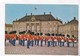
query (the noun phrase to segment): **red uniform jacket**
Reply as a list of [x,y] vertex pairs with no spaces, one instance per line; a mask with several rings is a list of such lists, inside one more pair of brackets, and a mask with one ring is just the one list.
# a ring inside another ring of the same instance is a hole
[[54,36],[51,37],[52,41],[54,41]]
[[37,40],[37,36],[34,36],[34,40]]
[[75,38],[71,38],[71,41],[74,42],[75,40]]
[[18,37],[19,40],[23,39],[22,38],[21,34],[19,34]]
[[66,42],[69,42],[70,39],[68,38],[66,38]]
[[27,38],[26,36],[27,40],[33,40],[31,38],[31,34],[27,34]]
[[9,34],[5,34],[5,39],[9,38]]
[[10,38],[12,39],[16,39],[16,34],[10,34]]
[[40,38],[40,36],[36,36],[37,40],[41,39]]
[[61,37],[60,36],[56,39],[59,41],[61,41]]
[[23,35],[21,36],[24,41],[26,39],[26,35],[25,34],[21,34]]
[[40,40],[43,40],[43,38],[44,37],[40,36]]

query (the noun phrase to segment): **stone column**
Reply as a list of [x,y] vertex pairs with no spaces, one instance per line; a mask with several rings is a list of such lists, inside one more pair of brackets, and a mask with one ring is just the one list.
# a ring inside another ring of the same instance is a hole
[[31,32],[32,30],[31,23],[29,23],[29,26]]
[[35,28],[35,32],[37,32],[37,24],[36,23],[34,24]]

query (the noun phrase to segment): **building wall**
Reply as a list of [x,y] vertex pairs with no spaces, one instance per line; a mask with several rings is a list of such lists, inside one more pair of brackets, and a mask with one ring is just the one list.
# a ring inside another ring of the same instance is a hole
[[57,33],[58,33],[58,26],[62,24],[58,21],[34,21],[36,22],[30,21],[31,22],[27,21],[29,22],[13,22],[13,30],[16,30],[17,32],[30,30],[34,32],[38,32],[49,33],[54,33],[52,32]]
[[73,34],[75,37],[78,37],[78,22],[70,23],[63,24],[58,21],[27,21],[25,22],[13,22],[13,27],[7,27],[6,25],[5,30],[9,32],[13,30],[13,31],[17,31],[17,33],[18,33],[22,31],[26,31],[30,30],[34,32],[38,32],[47,33],[56,33],[54,34],[58,33],[65,34],[65,35],[69,34],[71,38]]
[[59,28],[59,33],[65,34],[65,35],[69,34],[71,38],[73,34],[75,37],[78,37],[78,23],[70,23],[68,24],[60,25]]
[[5,31],[9,32],[8,33],[13,30],[13,28],[8,26],[8,28],[6,25],[5,30]]

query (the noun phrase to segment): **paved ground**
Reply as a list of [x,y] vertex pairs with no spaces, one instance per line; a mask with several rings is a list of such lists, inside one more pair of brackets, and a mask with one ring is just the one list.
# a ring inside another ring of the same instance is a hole
[[5,54],[25,54],[29,55],[27,54],[32,55],[78,55],[78,44],[76,42],[75,47],[66,47],[66,45],[63,47],[55,46],[57,47],[51,47],[53,46],[48,47],[45,45],[42,47],[38,46],[34,46],[32,47],[31,45],[30,49],[26,48],[26,43],[28,42],[25,42],[25,46],[20,46],[18,43],[18,41],[16,41],[16,46],[12,46],[8,41],[8,39],[5,47]]

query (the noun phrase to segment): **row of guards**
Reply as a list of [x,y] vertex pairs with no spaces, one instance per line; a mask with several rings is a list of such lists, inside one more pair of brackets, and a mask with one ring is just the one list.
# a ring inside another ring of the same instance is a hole
[[18,34],[20,35],[12,34],[5,34],[5,46],[6,44],[6,40],[9,39],[9,43],[11,43],[14,47],[16,43],[16,37],[18,37],[19,43],[19,45],[24,46],[25,46],[25,41],[27,41],[27,48],[30,48],[30,46],[34,46],[35,45],[43,47],[41,46],[46,45],[47,45],[47,47],[51,46],[55,47],[56,46],[60,46],[61,47],[66,45],[67,47],[71,46],[69,45],[72,44],[73,48],[76,41],[76,40],[73,36],[72,38],[66,37],[62,35],[63,36],[55,36],[51,35],[50,37],[50,35],[42,36],[42,33],[41,35],[37,34],[32,34],[29,32],[26,34]]

